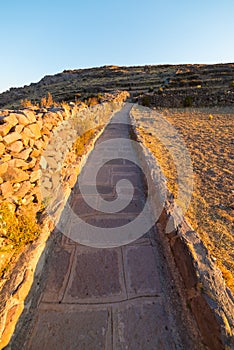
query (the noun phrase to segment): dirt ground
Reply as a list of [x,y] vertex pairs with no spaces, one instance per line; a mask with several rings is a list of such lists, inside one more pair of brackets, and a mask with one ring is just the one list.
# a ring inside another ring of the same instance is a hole
[[[199,234],[212,255],[213,259],[217,264],[221,270],[228,286],[234,293],[234,251],[233,228],[234,218],[233,214],[234,204],[233,173],[234,158],[233,153],[233,139],[234,111],[230,108],[224,108],[222,109],[192,109],[175,110],[163,109],[157,110],[175,127],[182,137],[190,153],[193,166],[194,178],[194,190],[190,206],[186,214],[186,218],[192,226]],[[140,127],[139,132],[144,138],[145,143],[154,154],[158,160],[167,178],[169,188],[175,195],[177,191],[176,179],[177,175],[176,168],[171,159],[168,150],[150,133]]]

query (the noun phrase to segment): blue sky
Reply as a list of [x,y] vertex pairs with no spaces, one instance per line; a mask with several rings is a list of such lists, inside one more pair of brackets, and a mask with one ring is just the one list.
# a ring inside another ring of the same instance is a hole
[[44,75],[54,74],[63,70],[108,65],[106,64],[123,65],[134,65],[176,63],[209,63],[234,62],[234,0],[134,0],[95,0],[45,0],[36,1],[30,0],[10,0],[0,2],[0,30],[1,34],[0,45],[0,91],[4,91],[11,87],[17,87],[39,81]]

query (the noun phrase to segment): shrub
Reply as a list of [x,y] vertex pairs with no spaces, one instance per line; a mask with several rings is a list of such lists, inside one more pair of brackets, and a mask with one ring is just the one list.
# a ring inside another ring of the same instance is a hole
[[186,107],[192,107],[193,101],[193,97],[191,96],[186,96],[184,100],[183,106]]
[[146,95],[142,97],[141,102],[142,105],[148,107],[150,106],[150,100],[149,96]]
[[31,101],[26,99],[22,99],[24,100],[21,100],[21,107],[26,108],[31,106]]
[[44,107],[48,108],[54,105],[54,101],[53,100],[52,95],[49,91],[46,98],[46,96],[42,97],[40,103],[40,107]]
[[33,241],[37,237],[39,233],[39,226],[38,226],[35,213],[30,211],[26,210],[22,212],[17,215],[11,204],[6,202],[0,203],[0,236],[6,239],[10,244],[10,242],[16,246],[20,246],[28,243]]

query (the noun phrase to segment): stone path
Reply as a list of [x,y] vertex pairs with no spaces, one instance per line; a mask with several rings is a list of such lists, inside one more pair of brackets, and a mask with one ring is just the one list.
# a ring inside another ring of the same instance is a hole
[[[181,310],[174,310],[179,307],[173,292],[173,282],[168,272],[157,238],[157,233],[154,228],[137,240],[126,245],[114,248],[94,248],[78,244],[64,235],[51,253],[46,268],[44,286],[32,318],[25,327],[21,334],[12,344],[12,349],[52,350],[99,349],[129,349],[133,350],[144,349],[202,349],[201,345],[185,341],[186,326],[181,318]],[[126,178],[130,179],[134,187],[133,199],[127,207],[116,214],[106,214],[90,208],[83,200],[77,183],[74,189],[70,203],[75,213],[88,223],[100,227],[107,227],[111,228],[123,225],[136,217],[141,211],[144,205],[146,188],[144,186],[143,175],[138,167],[130,162],[119,158],[108,162],[98,173],[97,186],[102,197],[93,194],[89,193],[91,200],[98,205],[99,197],[109,201],[116,199],[115,184],[121,179]],[[119,124],[120,120],[127,122],[130,108],[127,104],[122,111],[116,114],[98,141],[97,145],[106,140],[118,137],[129,138],[129,128],[127,124]],[[66,226],[66,234],[71,236],[80,228],[69,221]],[[88,159],[85,169],[92,169],[92,154]]]

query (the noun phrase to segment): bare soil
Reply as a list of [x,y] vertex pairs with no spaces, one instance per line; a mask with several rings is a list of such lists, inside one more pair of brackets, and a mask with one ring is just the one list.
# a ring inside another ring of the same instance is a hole
[[[233,154],[233,128],[234,114],[232,109],[224,108],[212,109],[160,109],[159,112],[163,114],[170,123],[175,126],[181,135],[191,155],[191,159],[193,164],[194,180],[194,189],[192,198],[189,209],[186,214],[186,218],[192,226],[199,234],[212,255],[213,259],[217,264],[221,270],[228,286],[234,293],[234,250],[233,229],[234,215],[233,217],[234,201],[233,178],[233,167],[234,163]],[[159,161],[165,175],[166,175],[169,189],[176,195],[177,188],[176,183],[177,174],[167,149],[148,132],[140,129],[141,136],[143,136],[146,144]]]

